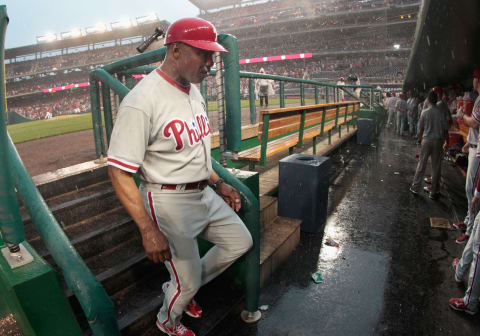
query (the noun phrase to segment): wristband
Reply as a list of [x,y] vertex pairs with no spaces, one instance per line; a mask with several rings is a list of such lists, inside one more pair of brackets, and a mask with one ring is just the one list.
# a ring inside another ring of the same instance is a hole
[[210,185],[213,188],[211,189],[217,190],[220,184],[224,183],[224,180],[221,178],[219,178],[214,184]]

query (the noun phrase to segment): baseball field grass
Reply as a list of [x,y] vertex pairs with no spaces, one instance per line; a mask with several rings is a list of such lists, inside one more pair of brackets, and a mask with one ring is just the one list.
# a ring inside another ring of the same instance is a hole
[[[92,120],[90,112],[85,114],[61,116],[46,120],[39,120],[6,126],[12,140],[15,144],[37,139],[71,133],[85,130],[92,129]],[[279,107],[279,98],[271,98],[269,102],[271,107]],[[209,102],[209,112],[217,111],[217,102]],[[286,99],[285,104],[296,104],[300,105],[300,99]],[[249,100],[241,100],[241,108],[249,108]],[[314,99],[306,98],[306,104],[310,104],[314,103]],[[256,106],[259,107],[259,100],[256,101]]]
[[35,121],[17,124],[7,126],[7,129],[14,143],[20,143],[41,138],[76,132],[85,130],[92,129],[92,122],[91,113],[76,115],[61,117],[45,120],[37,120]]

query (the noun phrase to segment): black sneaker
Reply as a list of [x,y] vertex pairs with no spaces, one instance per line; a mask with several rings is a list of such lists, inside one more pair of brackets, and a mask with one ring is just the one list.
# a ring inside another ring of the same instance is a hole
[[432,183],[432,179],[428,177],[425,177],[424,179],[425,183],[430,184]]
[[431,193],[429,194],[429,198],[433,200],[437,200],[440,196],[440,193],[436,192],[438,193],[433,193],[435,194]]
[[411,189],[409,189],[412,194],[417,195],[418,195],[418,192],[411,187],[409,188]]

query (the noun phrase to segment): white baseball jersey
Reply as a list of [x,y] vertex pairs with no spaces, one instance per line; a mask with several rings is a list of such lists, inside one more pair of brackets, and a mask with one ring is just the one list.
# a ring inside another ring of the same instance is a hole
[[403,115],[407,115],[407,102],[404,100],[399,98],[396,102],[396,109],[397,113],[399,113]]
[[157,69],[141,80],[122,101],[113,130],[108,151],[108,164],[132,173],[139,171],[139,178],[149,184],[181,184],[200,181],[210,178],[212,173],[211,156],[211,130],[206,112],[205,103],[198,89],[193,84],[187,88],[183,88],[159,69]]

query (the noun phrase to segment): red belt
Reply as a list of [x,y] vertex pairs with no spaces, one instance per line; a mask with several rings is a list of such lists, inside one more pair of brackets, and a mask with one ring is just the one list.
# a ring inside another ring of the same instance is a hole
[[205,189],[208,185],[208,181],[206,180],[201,180],[203,181],[189,183],[183,184],[162,184],[161,189],[172,190],[201,190]]

